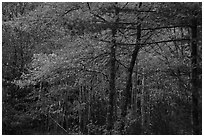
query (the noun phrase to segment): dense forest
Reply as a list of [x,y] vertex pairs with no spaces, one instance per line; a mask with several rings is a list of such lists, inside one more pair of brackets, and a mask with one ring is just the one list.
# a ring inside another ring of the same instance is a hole
[[2,134],[7,135],[122,135],[202,135],[202,3],[191,3],[179,2],[175,3],[145,2],[72,2],[50,2],[2,2]]

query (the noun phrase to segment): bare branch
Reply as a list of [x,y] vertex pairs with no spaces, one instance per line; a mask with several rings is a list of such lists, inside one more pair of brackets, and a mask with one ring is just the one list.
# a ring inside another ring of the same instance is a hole
[[104,21],[105,22],[109,22],[106,20],[102,17],[97,14],[96,14],[92,12],[88,1],[87,4],[87,5],[89,9],[91,14],[92,14],[96,17]]
[[127,67],[118,60],[116,59],[117,62],[122,66],[127,69],[129,68]]
[[78,9],[78,8],[75,7],[68,10],[64,10],[66,11],[60,16],[64,16],[70,12]]
[[96,17],[97,17],[105,22],[109,22],[102,17],[97,14],[91,12],[91,14],[92,14]]
[[90,11],[91,11],[91,9],[88,1],[87,4],[87,5]]
[[173,39],[175,40],[171,40],[161,41],[149,43],[143,43],[140,45],[149,45],[154,44],[165,43],[179,41],[189,41],[191,39]]
[[125,8],[125,5],[126,7],[129,2],[125,2],[127,3],[121,8],[121,10]]
[[179,28],[184,27],[182,28],[190,27],[187,25],[181,25],[177,26],[166,26],[153,28],[145,28],[141,30],[153,30],[162,29],[175,28]]
[[[178,26],[165,26],[161,27],[149,28],[144,28],[141,30],[153,30],[164,29],[177,28],[182,28],[180,27],[185,28],[189,27],[189,25],[180,25]],[[121,29],[125,29],[125,28],[129,29],[136,30],[136,27],[130,27],[132,26],[126,27],[120,26]],[[130,24],[132,23],[127,24],[130,25],[135,25],[135,23]]]

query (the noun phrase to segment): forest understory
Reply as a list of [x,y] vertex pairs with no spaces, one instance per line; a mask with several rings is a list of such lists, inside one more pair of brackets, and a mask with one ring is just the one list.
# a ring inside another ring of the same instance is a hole
[[9,135],[202,135],[202,3],[196,2],[124,2],[2,2],[2,135]]

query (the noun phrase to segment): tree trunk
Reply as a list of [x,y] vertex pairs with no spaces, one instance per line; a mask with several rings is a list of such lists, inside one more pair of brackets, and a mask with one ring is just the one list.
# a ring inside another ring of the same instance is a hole
[[134,90],[132,90],[132,97],[133,95],[132,99],[133,97],[132,101],[133,99],[132,103],[132,107],[133,115],[135,115],[136,117],[137,111],[137,95],[138,91],[137,93],[138,85],[137,86],[138,82],[137,84],[138,78],[138,73],[137,75],[138,71],[137,73],[138,69],[137,71],[138,66],[137,65],[137,60],[136,62],[136,69],[134,81]]
[[145,88],[146,92],[146,105],[147,103],[146,112],[146,116],[147,114],[146,119],[146,128],[145,126],[146,130],[147,131],[145,131],[148,136],[150,133],[150,109],[151,111],[150,106],[150,94],[147,88],[146,90]]
[[[78,109],[79,123],[79,129],[81,133],[82,131],[83,126],[82,123],[82,110],[80,109]],[[83,86],[80,86],[79,95],[79,104],[82,104],[82,96],[83,90]]]
[[116,65],[115,67],[116,63],[115,54],[117,44],[116,46],[116,40],[115,36],[117,32],[117,26],[119,18],[119,11],[117,7],[116,6],[118,4],[115,4],[115,19],[116,18],[115,22],[112,27],[112,43],[110,51],[111,51],[110,56],[110,73],[109,90],[109,102],[107,118],[107,129],[111,135],[111,131],[113,128],[114,123],[113,119],[114,105],[116,101],[115,102],[114,97],[116,92],[115,85],[116,69]]
[[192,86],[192,115],[193,119],[192,117],[193,125],[193,134],[196,135],[200,134],[199,129],[199,125],[198,110],[199,106],[198,105],[198,100],[199,96],[198,87],[197,82],[198,84],[198,79],[197,66],[198,68],[197,59],[197,20],[194,18],[192,21],[192,28],[191,26],[192,34],[191,52],[192,60],[191,58],[192,68],[192,76],[191,80]]
[[116,77],[115,70],[115,44],[113,44],[113,46],[111,48],[111,52],[110,63],[111,61],[110,75],[109,90],[110,90],[109,93],[110,91],[109,95],[109,99],[108,114],[108,124],[107,128],[108,132],[110,130],[112,130],[113,126],[113,119],[114,103],[115,87],[115,75]]
[[[93,80],[92,78],[90,82],[91,84],[90,89],[88,93],[88,120],[87,118],[88,123],[86,124],[89,124],[91,119],[91,110],[92,112],[91,107],[92,98],[93,90]],[[87,129],[87,134],[89,135],[90,130],[88,126]]]
[[142,75],[142,82],[141,97],[141,122],[142,130],[142,134],[144,134],[145,126],[145,95],[146,97],[145,90],[145,85],[144,87],[145,83],[144,70],[143,68],[142,72],[143,70]]
[[137,43],[134,50],[132,55],[130,64],[128,70],[127,78],[126,87],[125,91],[123,95],[124,100],[123,104],[124,102],[122,109],[122,115],[121,113],[122,118],[122,122],[120,131],[123,132],[125,124],[125,117],[127,114],[127,108],[129,103],[130,105],[131,101],[131,96],[132,80],[132,75],[134,67],[138,53],[140,48],[139,43],[140,45],[141,35],[141,25],[140,23],[137,27]]

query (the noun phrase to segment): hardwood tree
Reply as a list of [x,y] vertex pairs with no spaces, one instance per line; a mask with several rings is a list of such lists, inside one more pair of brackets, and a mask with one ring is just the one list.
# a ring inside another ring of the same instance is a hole
[[[34,117],[31,123],[38,127],[37,131],[52,134],[191,134],[190,129],[190,114],[189,104],[192,103],[192,108],[193,134],[201,134],[200,113],[200,89],[197,82],[199,82],[201,63],[201,41],[199,28],[201,24],[201,3],[141,3],[117,2],[115,3],[7,3],[4,4],[3,13],[4,17],[3,46],[3,77],[16,85],[20,92],[15,92],[15,96],[10,97],[14,101],[16,95],[21,97],[27,108],[23,110],[22,107],[14,107],[16,100],[10,106],[18,109],[21,115],[17,115],[19,119],[24,116],[30,118]],[[6,112],[8,105],[4,105],[3,111]],[[141,85],[136,84],[138,80],[143,81]],[[29,87],[29,93],[22,91]],[[18,126],[22,129],[18,132],[24,132],[23,126]],[[13,7],[13,14],[10,13]],[[10,49],[11,54],[7,54]],[[25,95],[21,96],[21,93],[25,93]],[[4,97],[7,96],[4,91]],[[29,53],[29,57],[25,54]]]

